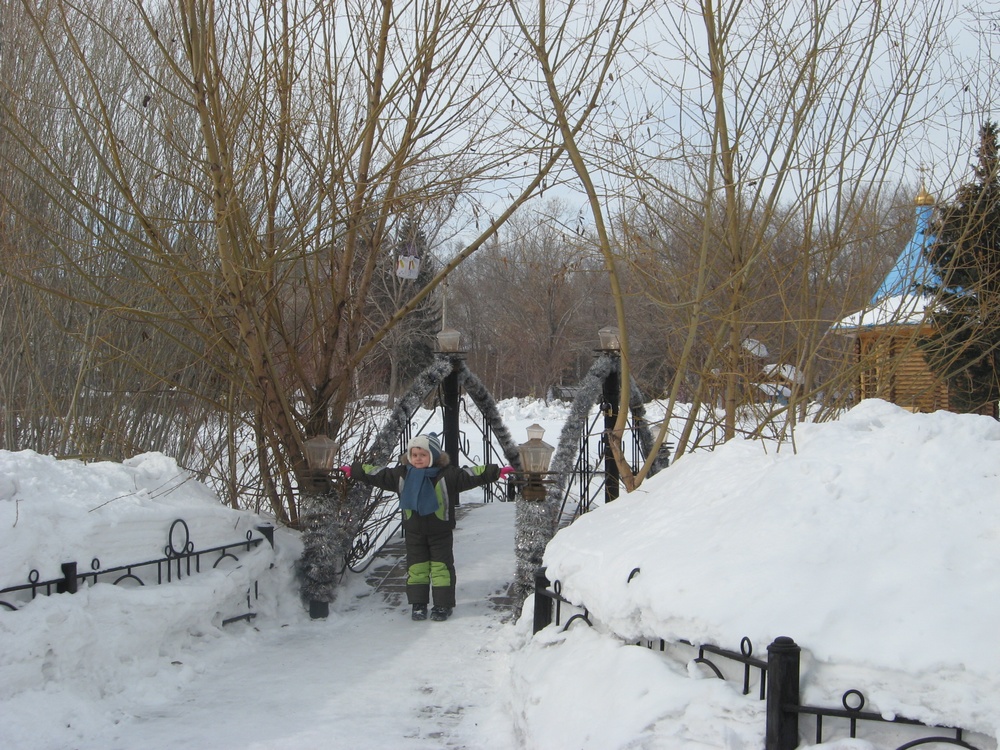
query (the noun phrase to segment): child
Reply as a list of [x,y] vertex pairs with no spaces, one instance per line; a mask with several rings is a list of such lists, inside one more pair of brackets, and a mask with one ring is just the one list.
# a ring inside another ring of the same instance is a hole
[[448,454],[442,452],[438,436],[432,433],[415,436],[410,441],[399,466],[389,468],[364,465],[359,462],[341,468],[351,479],[398,494],[402,511],[408,573],[407,598],[412,607],[412,620],[427,619],[427,606],[433,594],[431,620],[444,621],[450,616],[455,605],[455,572],[453,548],[454,513],[459,501],[460,492],[506,478],[514,469],[508,466],[500,468],[494,464],[462,468],[451,465]]

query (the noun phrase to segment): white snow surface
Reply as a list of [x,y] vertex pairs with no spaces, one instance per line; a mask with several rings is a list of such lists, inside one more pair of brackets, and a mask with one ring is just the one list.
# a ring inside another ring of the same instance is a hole
[[846,333],[863,329],[887,326],[916,326],[924,323],[933,300],[932,296],[919,294],[904,294],[891,296],[881,299],[875,304],[847,316],[832,327]]
[[[393,604],[356,574],[347,576],[327,620],[310,620],[299,598],[293,568],[302,546],[296,533],[278,528],[273,549],[266,543],[169,583],[143,586],[83,585],[78,593],[37,597],[11,612],[0,606],[0,747],[33,749],[228,748],[303,750],[315,748],[680,749],[763,747],[764,707],[754,688],[744,697],[740,679],[716,680],[678,639],[736,650],[745,636],[759,657],[776,636],[791,636],[803,649],[803,700],[837,707],[846,689],[862,690],[867,710],[968,728],[977,747],[993,748],[1000,728],[1000,651],[992,631],[1000,601],[1000,424],[986,417],[943,413],[921,415],[871,399],[833,423],[800,425],[792,444],[733,441],[714,452],[686,456],[630,494],[586,515],[558,533],[545,554],[546,570],[568,599],[587,606],[593,629],[580,622],[532,633],[530,597],[519,620],[508,619],[490,602],[513,578],[515,505],[462,495],[469,508],[456,533],[459,605],[449,622],[410,622],[406,604]],[[61,563],[75,560],[84,574],[96,556],[103,569],[162,556],[172,522],[183,517],[197,549],[239,541],[269,519],[223,507],[211,492],[167,456],[146,453],[122,464],[60,461],[30,452],[0,452],[0,588],[21,585],[34,568],[42,581],[59,577]],[[553,443],[568,413],[568,405],[510,400],[499,407],[517,441],[531,422],[541,423]],[[825,749],[890,747],[881,728],[847,740],[846,729],[829,720]],[[249,591],[256,619],[223,625],[221,620],[246,610]],[[628,645],[639,638],[666,639],[665,652]],[[803,748],[812,740],[810,727],[803,726]]]

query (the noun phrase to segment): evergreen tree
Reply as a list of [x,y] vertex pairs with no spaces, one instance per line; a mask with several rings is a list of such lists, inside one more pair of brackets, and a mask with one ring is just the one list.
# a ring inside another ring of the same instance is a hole
[[[370,387],[384,389],[392,403],[433,360],[433,352],[436,346],[436,335],[441,327],[440,304],[435,294],[419,304],[413,311],[387,334],[371,359],[371,371],[376,376]],[[436,265],[429,251],[426,235],[412,219],[406,219],[380,259],[377,281],[373,285],[371,320],[378,326],[409,301],[431,281],[436,271]],[[419,271],[415,278],[399,274],[399,262],[401,258],[414,258],[419,261]]]
[[[421,304],[402,322],[402,335],[397,340],[394,355],[397,359],[398,386],[403,390],[432,362],[437,333],[441,328],[441,314],[440,305],[435,297],[430,297]],[[407,280],[396,277],[396,283],[402,287],[404,303],[428,284],[436,273],[436,265],[430,253],[425,233],[411,220],[407,220],[400,229],[396,255],[416,256],[420,261],[420,268],[416,280]]]
[[987,122],[981,128],[973,181],[961,186],[952,202],[941,207],[935,228],[936,239],[925,252],[941,284],[925,290],[938,296],[929,317],[935,332],[920,343],[932,369],[948,382],[952,409],[964,412],[981,411],[1000,397],[1000,153],[998,149],[998,126]]

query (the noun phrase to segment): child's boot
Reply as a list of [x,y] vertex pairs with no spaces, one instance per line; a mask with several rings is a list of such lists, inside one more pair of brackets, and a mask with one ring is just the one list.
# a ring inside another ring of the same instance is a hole
[[448,607],[434,606],[431,610],[430,618],[434,621],[444,621],[448,619],[452,612],[452,608]]
[[427,604],[413,604],[412,606],[411,619],[415,621],[427,620]]

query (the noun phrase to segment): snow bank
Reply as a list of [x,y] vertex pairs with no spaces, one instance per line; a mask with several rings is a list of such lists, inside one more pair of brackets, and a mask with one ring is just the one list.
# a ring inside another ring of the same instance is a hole
[[[86,737],[91,728],[105,724],[109,717],[93,711],[94,701],[105,701],[105,711],[114,711],[118,697],[129,691],[143,693],[148,703],[165,698],[192,677],[191,655],[221,644],[223,618],[247,612],[248,593],[255,613],[273,618],[280,611],[300,617],[291,570],[301,548],[293,535],[279,531],[278,552],[266,542],[235,552],[238,559],[203,556],[200,572],[160,586],[148,568],[138,571],[148,585],[83,584],[78,593],[20,599],[17,611],[0,610],[0,675],[0,699],[6,716],[18,716],[18,724],[37,726],[37,747],[58,747],[69,736]],[[91,570],[92,560],[102,569],[163,558],[173,522],[180,517],[188,524],[187,536],[177,526],[173,543],[179,549],[190,539],[196,550],[245,540],[264,519],[250,513],[225,508],[211,491],[163,454],[144,454],[123,463],[61,461],[29,451],[0,451],[0,588],[25,584],[30,570],[37,570],[41,581],[62,577],[61,563],[77,561],[80,575]]]
[[650,636],[710,643],[734,649],[748,635],[760,655],[775,636],[790,636],[806,650],[806,700],[837,706],[846,688],[861,688],[874,710],[966,727],[995,736],[1000,732],[1000,652],[993,631],[1000,607],[1000,424],[990,418],[947,413],[915,414],[881,401],[868,400],[834,423],[801,425],[794,446],[733,441],[709,454],[688,455],[631,495],[586,516],[558,534],[544,555],[550,579],[562,581],[564,596],[586,605],[598,620],[627,639]]

